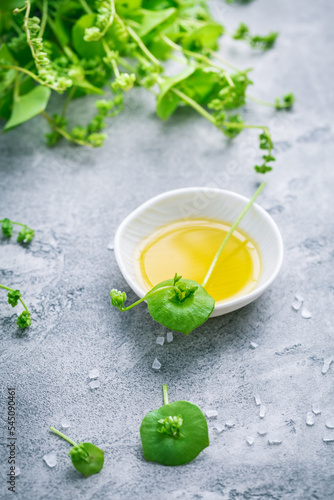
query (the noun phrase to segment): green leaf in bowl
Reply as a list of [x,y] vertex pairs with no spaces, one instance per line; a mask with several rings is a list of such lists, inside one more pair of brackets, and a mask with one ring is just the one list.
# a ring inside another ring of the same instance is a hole
[[[181,332],[187,335],[197,327],[203,324],[209,317],[214,309],[215,303],[214,299],[209,295],[203,287],[194,280],[183,279],[177,283],[177,287],[184,285],[189,288],[193,287],[197,287],[195,291],[189,295],[183,300],[179,299],[174,290],[169,289],[161,290],[161,292],[150,295],[146,297],[149,311],[152,317],[161,324],[172,330]],[[172,279],[161,282],[150,291],[153,292],[159,288],[173,286],[175,280]]]

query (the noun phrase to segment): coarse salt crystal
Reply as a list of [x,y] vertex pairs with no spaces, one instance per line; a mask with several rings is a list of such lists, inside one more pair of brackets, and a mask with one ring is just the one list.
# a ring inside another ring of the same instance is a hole
[[155,358],[152,365],[152,369],[157,370],[157,371],[160,370],[161,366],[161,363],[156,359],[158,358]]

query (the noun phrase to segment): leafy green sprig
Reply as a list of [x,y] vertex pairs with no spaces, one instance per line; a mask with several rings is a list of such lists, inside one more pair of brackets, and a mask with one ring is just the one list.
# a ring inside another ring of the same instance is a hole
[[215,304],[215,300],[206,292],[205,287],[209,280],[226,245],[237,227],[266,185],[262,183],[253,196],[244,208],[226,235],[219,248],[210,266],[202,284],[190,279],[184,279],[176,273],[173,279],[163,281],[155,286],[139,300],[127,307],[124,304],[127,299],[126,293],[112,288],[110,293],[111,301],[111,305],[123,312],[127,311],[145,301],[147,302],[149,312],[154,320],[173,331],[178,331],[187,335],[207,320],[213,311]]
[[148,413],[143,420],[140,429],[140,434],[144,456],[147,461],[152,461],[160,463],[167,466],[176,466],[188,463],[196,458],[200,452],[204,450],[209,444],[208,428],[206,419],[199,407],[191,403],[184,401],[177,401],[173,403],[169,403],[167,385],[163,384],[163,393],[164,405],[158,409]]
[[77,443],[59,431],[54,428],[50,426],[49,429],[54,433],[70,443],[72,446],[68,454],[71,458],[72,463],[76,470],[83,474],[86,477],[99,473],[102,469],[104,464],[104,451],[99,448],[93,444],[89,442],[79,442]]
[[[24,309],[19,315],[16,322],[19,328],[23,329],[31,326],[31,314],[23,300],[20,291],[11,288],[4,285],[0,284],[0,288],[7,291],[8,302],[12,307],[16,307],[20,301]],[[13,234],[14,226],[20,226],[21,228],[17,236],[17,241],[21,243],[30,243],[35,235],[34,230],[25,224],[18,222],[5,218],[0,220],[1,225],[2,233],[6,238],[11,238]]]

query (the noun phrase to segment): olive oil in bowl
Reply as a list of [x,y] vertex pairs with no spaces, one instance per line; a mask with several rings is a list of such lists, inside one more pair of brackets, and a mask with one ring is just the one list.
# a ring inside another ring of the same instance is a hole
[[[140,243],[138,251],[139,272],[147,290],[165,280],[173,277],[176,272],[184,278],[194,280],[201,284],[205,277],[217,251],[231,226],[222,222],[204,219],[199,220],[177,221],[166,226],[160,228]],[[243,296],[254,289],[260,277],[261,271],[260,255],[256,244],[250,240],[248,236],[239,230],[235,230],[223,251],[205,287],[208,293],[218,302],[225,302]]]

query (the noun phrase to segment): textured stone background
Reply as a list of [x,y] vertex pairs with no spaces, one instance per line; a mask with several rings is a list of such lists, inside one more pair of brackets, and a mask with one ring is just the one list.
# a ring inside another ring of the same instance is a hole
[[[0,303],[1,373],[1,498],[10,498],[5,485],[6,430],[5,417],[7,385],[17,387],[18,461],[22,473],[17,480],[17,498],[22,500],[103,499],[329,499],[334,497],[333,444],[325,444],[321,438],[334,432],[325,428],[325,420],[334,415],[333,383],[334,364],[325,376],[321,372],[323,360],[334,354],[332,317],[334,290],[333,257],[333,134],[332,123],[333,100],[333,1],[257,0],[247,6],[227,6],[222,0],[213,4],[214,15],[233,28],[243,19],[255,32],[280,31],[277,48],[264,54],[251,51],[245,44],[223,40],[223,53],[243,67],[255,67],[253,95],[269,100],[292,89],[298,98],[293,112],[275,114],[271,109],[249,104],[246,111],[248,121],[270,124],[277,148],[277,162],[261,201],[282,230],[286,252],[282,272],[269,291],[253,304],[237,312],[211,320],[188,337],[175,333],[173,343],[157,347],[154,339],[167,331],[151,321],[144,304],[124,316],[109,306],[109,288],[126,289],[131,300],[135,298],[122,277],[108,245],[122,219],[143,201],[165,190],[192,185],[224,187],[250,196],[259,179],[251,168],[258,152],[253,149],[257,134],[245,132],[231,144],[210,125],[189,110],[182,110],[165,125],[155,117],[152,97],[137,89],[128,96],[126,111],[111,124],[106,145],[100,150],[79,149],[64,143],[51,150],[44,145],[45,122],[39,117],[0,138],[0,215],[28,222],[36,231],[36,238],[28,248],[2,238],[0,248],[0,282],[20,288],[34,315],[33,326],[27,331],[18,331],[14,314],[3,295]],[[138,430],[144,414],[162,404],[161,383],[168,383],[171,400],[188,399],[204,409],[217,409],[219,424],[234,418],[236,427],[216,436],[210,423],[210,446],[194,462],[180,468],[166,468],[143,460]],[[106,450],[105,468],[99,475],[85,480],[71,467],[67,444],[48,431],[49,424],[58,427],[64,415],[72,421],[68,434],[74,439],[92,441]],[[253,396],[257,390],[268,409],[265,419],[270,433],[278,430],[284,438],[281,446],[270,446],[256,433],[260,420]],[[313,318],[308,321],[290,307],[296,292],[302,294]],[[77,100],[70,108],[74,123],[93,111],[93,99],[89,106]],[[323,408],[313,427],[307,427],[304,420],[314,401]],[[101,387],[93,392],[88,386],[88,370],[99,367]],[[53,449],[59,456],[56,468],[49,469],[41,457]],[[156,356],[163,365],[159,374],[152,371],[151,365]],[[244,441],[247,434],[256,437],[252,448]],[[251,340],[260,345],[255,351],[249,348]],[[52,101],[55,110],[62,98]]]

